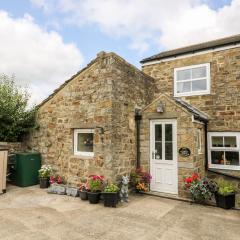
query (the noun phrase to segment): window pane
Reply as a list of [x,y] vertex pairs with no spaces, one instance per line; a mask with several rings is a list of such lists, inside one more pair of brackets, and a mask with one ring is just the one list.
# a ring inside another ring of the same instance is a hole
[[177,73],[177,81],[184,80],[192,79],[191,78],[191,69],[186,69],[188,70],[178,70]]
[[224,137],[224,146],[227,147],[237,147],[236,138],[236,136],[231,136],[233,137],[230,136],[228,137]]
[[207,88],[206,79],[202,80],[200,80],[192,81],[192,91],[199,91],[206,90]]
[[239,152],[234,152],[226,151],[225,154],[226,161],[226,165],[234,165],[239,166]]
[[155,141],[162,141],[162,125],[158,124],[160,125],[155,125]]
[[162,159],[162,142],[155,142],[155,159]]
[[165,140],[168,141],[172,141],[172,124],[166,124],[165,127]]
[[179,93],[190,92],[191,90],[191,82],[180,82],[182,83],[177,83],[177,93]]
[[221,136],[217,137],[219,136],[216,136],[212,137],[212,147],[223,147],[223,137]]
[[207,70],[206,66],[202,66],[204,67],[200,67],[194,68],[192,70],[192,79],[197,78],[202,78],[206,77],[207,73],[206,69]]
[[211,151],[211,163],[214,164],[224,164],[224,152],[222,151]]
[[173,160],[173,149],[172,151],[173,146],[172,142],[166,142],[165,145],[165,160]]
[[84,152],[93,152],[93,133],[78,133],[77,138],[77,151]]

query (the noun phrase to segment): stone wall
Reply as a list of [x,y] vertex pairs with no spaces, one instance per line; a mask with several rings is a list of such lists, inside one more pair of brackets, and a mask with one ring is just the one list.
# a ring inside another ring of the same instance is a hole
[[124,60],[119,58],[117,58],[112,66],[115,73],[116,78],[113,84],[113,128],[113,159],[114,169],[116,169],[116,175],[119,176],[127,173],[128,175],[136,166],[136,137],[135,114],[135,109],[141,109],[147,105],[153,100],[154,94],[154,80],[148,76],[144,74],[139,72],[139,70],[133,67]]
[[[202,139],[204,139],[204,125],[199,123],[192,122],[191,114],[185,109],[177,104],[167,96],[162,95],[143,110],[142,114],[141,133],[140,137],[141,139],[141,162],[145,169],[149,170],[150,162],[150,120],[155,119],[177,119],[177,152],[182,147],[188,147],[192,154],[188,157],[183,157],[177,153],[178,178],[178,182],[179,196],[184,197],[189,195],[184,188],[184,178],[196,172],[203,176],[205,175],[204,166],[204,156],[205,152],[203,147],[201,154],[198,153],[196,137],[197,137],[197,129],[201,129],[202,135]],[[164,113],[157,113],[156,110],[157,107],[160,102],[164,105]],[[204,145],[204,142],[201,144]]]
[[[156,96],[160,93],[165,93],[173,97],[174,68],[182,67],[192,65],[206,63],[210,63],[211,87],[211,92],[207,95],[194,96],[180,97],[185,101],[189,103],[193,106],[206,113],[210,118],[208,126],[208,131],[229,131],[240,132],[240,107],[239,109],[240,101],[240,48],[236,47],[231,49],[200,54],[201,55],[194,55],[183,58],[177,58],[174,60],[166,61],[142,67],[143,71],[144,72],[152,77],[156,80]],[[217,176],[221,177],[221,173],[225,173],[234,176],[240,176],[240,171],[220,170]],[[203,156],[204,162],[206,158]]]
[[156,80],[156,96],[160,93],[166,93],[170,96],[173,96],[174,68],[175,68],[205,63],[210,63],[211,85],[211,93],[207,95],[193,96],[182,97],[183,100],[189,102],[191,105],[196,107],[210,116],[208,131],[240,131],[240,111],[239,107],[240,103],[240,47],[231,49],[213,52],[199,55],[176,59],[169,61],[164,61],[159,63],[146,66],[143,66],[142,70]]
[[5,148],[9,150],[9,152],[20,152],[25,150],[25,146],[20,142],[0,142],[0,148],[4,148],[5,150]]
[[[147,100],[144,88],[149,89],[152,82],[152,79],[116,55],[112,53],[107,54],[102,52],[89,65],[67,81],[39,107],[37,115],[37,121],[39,125],[39,129],[32,132],[26,141],[28,148],[40,151],[42,155],[44,163],[52,164],[56,169],[58,173],[63,175],[69,184],[74,185],[79,184],[82,179],[87,177],[92,174],[100,174],[106,176],[106,178],[114,180],[117,174],[121,174],[128,173],[134,164],[135,158],[135,133],[134,110],[136,106],[141,106],[149,100]],[[94,157],[75,156],[73,153],[73,133],[74,129],[81,129],[88,128],[94,129]]]

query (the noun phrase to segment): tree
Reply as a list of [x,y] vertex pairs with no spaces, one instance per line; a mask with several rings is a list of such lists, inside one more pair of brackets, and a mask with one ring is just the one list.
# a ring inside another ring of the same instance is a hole
[[23,137],[29,130],[35,126],[35,107],[29,108],[28,104],[30,95],[28,94],[27,90],[19,86],[15,82],[15,77],[10,77],[6,75],[1,75],[0,78],[0,141],[9,141],[7,142],[21,141]]

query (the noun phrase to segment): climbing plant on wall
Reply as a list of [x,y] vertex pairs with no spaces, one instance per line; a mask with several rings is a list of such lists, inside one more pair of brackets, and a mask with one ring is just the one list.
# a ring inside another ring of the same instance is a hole
[[0,141],[9,141],[7,142],[21,141],[23,137],[30,129],[34,127],[35,123],[34,118],[35,120],[35,107],[30,108],[28,104],[30,96],[26,89],[16,84],[15,77],[10,77],[6,75],[0,75]]

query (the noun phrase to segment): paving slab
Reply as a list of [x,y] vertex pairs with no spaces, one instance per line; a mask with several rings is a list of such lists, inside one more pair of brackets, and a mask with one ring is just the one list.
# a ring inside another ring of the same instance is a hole
[[130,196],[130,203],[121,204],[116,208],[106,208],[101,204],[93,205],[74,197],[49,194],[38,186],[23,188],[8,186],[8,190],[6,194],[0,195],[0,240],[13,240],[17,239],[22,240],[73,240],[77,239],[92,240],[131,240],[135,239],[140,240],[194,240],[198,239],[205,240],[240,240],[240,211],[234,210],[226,210],[214,207],[206,206],[151,196],[145,195],[136,195]]

